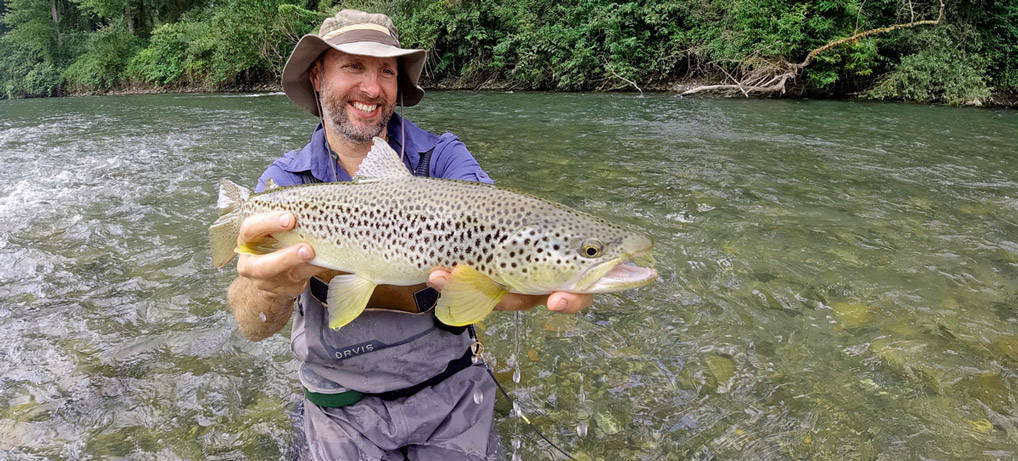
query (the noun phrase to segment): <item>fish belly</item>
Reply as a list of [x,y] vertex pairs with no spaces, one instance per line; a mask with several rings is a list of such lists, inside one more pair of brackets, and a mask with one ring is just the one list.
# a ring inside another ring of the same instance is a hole
[[430,268],[422,269],[401,258],[386,257],[363,247],[361,243],[339,238],[339,245],[334,242],[326,242],[303,233],[298,228],[293,231],[274,235],[285,247],[305,242],[314,248],[315,258],[311,260],[310,264],[333,270],[355,273],[378,284],[397,285],[414,285],[427,282]]

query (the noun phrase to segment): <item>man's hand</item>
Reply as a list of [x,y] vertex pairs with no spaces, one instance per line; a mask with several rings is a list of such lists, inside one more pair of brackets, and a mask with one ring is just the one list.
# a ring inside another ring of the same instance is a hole
[[[567,292],[554,292],[547,295],[528,295],[513,293],[508,294],[495,306],[495,310],[509,311],[528,310],[540,305],[547,305],[550,310],[555,312],[573,314],[591,305],[593,298],[593,294],[579,294]],[[443,290],[451,273],[444,269],[434,269],[429,275],[429,286],[439,291]]]
[[[300,294],[311,277],[325,271],[325,268],[308,264],[314,257],[314,251],[309,244],[298,244],[264,255],[239,255],[237,270],[240,276],[250,279],[254,287],[261,291],[283,297],[294,298]],[[290,230],[295,226],[295,216],[289,212],[252,215],[243,221],[239,232],[238,246],[259,242],[269,237],[272,233]]]
[[[242,335],[254,341],[261,340],[279,331],[288,321],[293,309],[293,299],[301,293],[311,276],[324,272],[326,269],[307,263],[314,258],[314,250],[308,244],[299,244],[264,255],[240,255],[237,266],[238,276],[229,288],[228,299]],[[258,242],[270,237],[272,233],[290,230],[295,226],[295,217],[290,213],[265,213],[251,216],[244,220],[239,231],[238,245]]]

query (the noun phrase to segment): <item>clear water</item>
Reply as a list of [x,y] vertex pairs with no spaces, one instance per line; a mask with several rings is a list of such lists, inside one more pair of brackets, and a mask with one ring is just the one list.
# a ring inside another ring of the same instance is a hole
[[[1018,112],[848,102],[690,98],[633,95],[436,92],[406,114],[425,128],[457,132],[498,183],[577,207],[653,236],[661,280],[645,288],[601,296],[580,316],[557,315],[541,310],[521,315],[519,328],[506,313],[486,318],[482,340],[498,375],[536,427],[579,459],[1012,458],[1018,455]],[[222,298],[232,273],[211,269],[206,239],[219,177],[251,185],[267,163],[289,149],[303,146],[315,122],[280,95],[151,95],[0,101],[0,408],[0,457],[76,459],[86,457],[267,459],[288,456],[291,445],[290,409],[298,397],[294,363],[284,334],[255,344],[241,338]],[[505,449],[523,459],[554,458],[552,450],[498,396],[496,410]]]

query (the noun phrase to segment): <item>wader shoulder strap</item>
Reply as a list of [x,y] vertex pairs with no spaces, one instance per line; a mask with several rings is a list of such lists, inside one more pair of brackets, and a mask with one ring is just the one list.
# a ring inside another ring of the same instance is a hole
[[294,173],[300,178],[301,184],[321,183],[322,181],[312,175],[311,170]]
[[415,176],[430,177],[430,159],[432,156],[434,147],[421,155],[418,163],[413,173]]

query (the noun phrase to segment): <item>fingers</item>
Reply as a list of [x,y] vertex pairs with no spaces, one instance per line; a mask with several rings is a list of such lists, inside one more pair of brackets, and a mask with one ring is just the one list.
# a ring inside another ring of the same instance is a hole
[[442,268],[436,268],[429,273],[428,286],[441,292],[445,287],[451,274],[449,270]]
[[238,240],[238,245],[242,245],[247,242],[255,242],[263,239],[273,232],[279,232],[291,229],[295,224],[295,218],[293,214],[288,212],[280,213],[267,213],[257,214],[247,217],[243,222],[239,231]]
[[264,255],[251,255],[238,261],[238,273],[243,276],[255,279],[273,279],[284,275],[289,276],[289,272],[298,265],[306,263],[314,258],[314,252],[310,245],[304,244],[299,244]]
[[[529,295],[514,293],[507,294],[496,306],[495,310],[510,311],[527,310],[539,305],[547,305],[549,310],[560,313],[574,314],[591,305],[593,300],[593,294],[579,294],[567,292],[555,292],[548,295]],[[441,292],[445,287],[451,274],[447,269],[439,268],[430,271],[428,285]]]
[[328,270],[308,263],[314,258],[314,250],[308,244],[299,244],[265,255],[242,255],[237,266],[238,274],[252,280],[255,287],[260,290],[280,295],[295,296],[301,292],[310,277]]
[[561,313],[574,314],[591,305],[593,300],[593,294],[580,294],[565,292],[556,292],[548,295],[547,305],[550,310]]
[[593,300],[593,294],[578,294],[566,292],[555,292],[548,295],[528,295],[513,293],[507,294],[496,307],[497,310],[510,311],[527,310],[539,305],[547,305],[549,310],[560,313],[570,314],[574,314],[591,305]]

